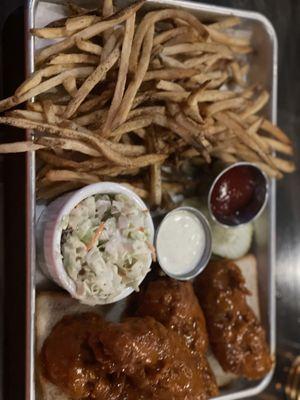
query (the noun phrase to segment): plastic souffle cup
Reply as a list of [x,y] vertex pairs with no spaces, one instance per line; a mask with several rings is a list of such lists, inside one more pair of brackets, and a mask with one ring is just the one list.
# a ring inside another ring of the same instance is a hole
[[[131,190],[119,184],[111,182],[101,182],[86,186],[78,190],[64,195],[51,202],[43,212],[38,220],[36,229],[37,243],[37,257],[39,265],[44,274],[52,280],[58,285],[70,293],[72,297],[80,299],[76,292],[76,284],[68,275],[63,264],[61,252],[61,238],[63,227],[63,220],[65,216],[69,215],[72,209],[83,200],[96,194],[124,194],[134,201],[137,206],[144,210],[148,208],[141,198]],[[116,302],[130,295],[135,290],[131,287],[127,287],[120,293],[113,298],[99,300],[98,304],[108,304]],[[146,226],[150,234],[150,242],[153,243],[154,237],[154,227],[150,212],[146,215]],[[150,253],[149,254],[146,267],[150,268],[152,261],[152,257]],[[147,274],[144,275],[139,282],[140,284]]]

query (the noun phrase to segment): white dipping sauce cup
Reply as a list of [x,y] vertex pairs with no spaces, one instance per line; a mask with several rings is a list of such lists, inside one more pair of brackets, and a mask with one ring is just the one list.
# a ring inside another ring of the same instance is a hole
[[[137,206],[142,209],[147,209],[147,207],[140,197],[130,190],[120,184],[109,182],[102,182],[89,185],[77,191],[63,195],[52,202],[49,205],[42,214],[37,224],[37,248],[39,265],[45,274],[61,287],[68,291],[72,297],[77,298],[75,282],[70,278],[66,271],[62,261],[61,248],[61,238],[63,227],[63,220],[80,202],[89,197],[98,194],[123,194],[134,201]],[[123,299],[132,293],[135,289],[128,287],[116,296],[107,300],[99,300],[98,304],[109,304]],[[150,240],[153,244],[154,234],[154,228],[151,216],[149,211],[146,218],[146,226],[150,234]],[[147,262],[147,267],[151,267],[152,259],[150,252]],[[139,283],[140,284],[144,278],[144,276]],[[79,299],[83,302],[85,300]]]
[[[189,280],[194,278],[204,270],[208,263],[210,259],[212,251],[212,236],[210,227],[209,223],[204,215],[198,210],[192,207],[183,206],[174,209],[167,214],[161,222],[156,232],[155,240],[157,252],[157,256],[158,262],[163,271],[169,276],[174,279],[181,280]],[[158,243],[160,230],[166,221],[168,217],[169,217],[180,211],[185,211],[190,213],[195,216],[198,220],[202,227],[204,232],[205,242],[204,250],[195,267],[188,272],[179,274],[174,274],[167,269],[165,267],[163,260],[159,251]]]

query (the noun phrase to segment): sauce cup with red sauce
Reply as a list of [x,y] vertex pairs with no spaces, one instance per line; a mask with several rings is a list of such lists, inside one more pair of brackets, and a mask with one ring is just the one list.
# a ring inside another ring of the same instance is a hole
[[211,215],[214,220],[222,225],[232,227],[247,223],[257,218],[263,211],[267,203],[269,188],[268,179],[264,172],[254,164],[245,162],[241,162],[232,165],[221,172],[215,179],[210,189],[208,197],[208,207]]

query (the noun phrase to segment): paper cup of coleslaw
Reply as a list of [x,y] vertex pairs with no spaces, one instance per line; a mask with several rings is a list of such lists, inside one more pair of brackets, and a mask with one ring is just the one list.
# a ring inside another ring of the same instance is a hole
[[46,275],[76,298],[83,303],[91,305],[112,303],[121,300],[136,290],[149,271],[152,261],[154,230],[153,222],[149,211],[141,198],[129,189],[117,183],[103,182],[87,186],[77,191],[65,195],[58,198],[47,207],[39,219],[37,228],[38,260],[41,268]]

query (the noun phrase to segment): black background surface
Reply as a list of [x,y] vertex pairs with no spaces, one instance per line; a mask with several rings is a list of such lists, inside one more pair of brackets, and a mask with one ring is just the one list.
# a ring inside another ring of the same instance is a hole
[[[0,349],[0,357],[2,361],[0,365],[0,392],[5,400],[24,398],[25,304],[25,156],[7,155],[0,161],[0,182],[3,182],[4,202],[4,228],[3,232],[4,252],[4,261],[0,271],[0,324],[2,341]],[[282,387],[274,383],[284,383],[286,376],[284,365],[289,363],[290,351],[294,354],[300,353],[300,255],[298,243],[300,243],[300,176],[295,173],[278,184],[277,197],[278,204],[277,211],[277,306],[278,365],[275,378],[266,393],[258,397],[261,399],[270,400],[283,397]],[[300,0],[241,0],[219,1],[206,1],[206,3],[258,11],[266,15],[273,23],[278,36],[279,48],[278,123],[295,141],[297,159],[300,145],[300,66]],[[0,52],[0,84],[1,98],[10,95],[23,79],[24,63],[24,23],[24,0],[0,0]],[[0,127],[0,142],[22,138],[23,133],[17,130]]]

